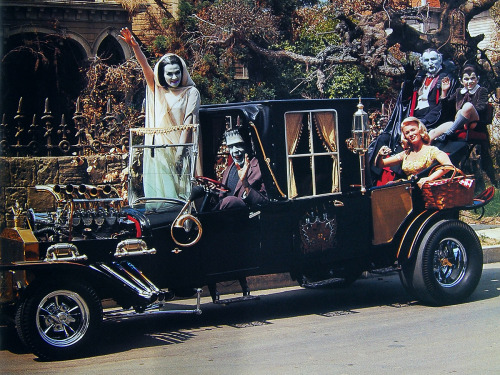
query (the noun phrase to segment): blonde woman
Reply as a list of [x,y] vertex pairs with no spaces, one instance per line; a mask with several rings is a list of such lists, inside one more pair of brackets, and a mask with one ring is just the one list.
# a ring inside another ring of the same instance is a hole
[[[401,164],[401,168],[408,178],[419,173],[432,165],[436,161],[443,165],[453,165],[447,154],[436,147],[430,145],[430,138],[425,126],[417,117],[408,117],[401,122],[401,141],[404,151],[394,155],[390,155],[391,149],[386,146],[381,147],[375,159],[376,166],[380,168],[389,167]],[[420,188],[425,183],[439,178],[447,172],[443,170],[434,171],[431,176],[419,178],[418,185]]]

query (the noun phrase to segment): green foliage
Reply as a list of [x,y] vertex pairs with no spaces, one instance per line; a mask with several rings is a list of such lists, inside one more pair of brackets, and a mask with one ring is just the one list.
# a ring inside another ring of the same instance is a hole
[[196,30],[197,26],[197,21],[192,15],[201,9],[211,4],[211,2],[207,1],[202,1],[197,4],[193,4],[191,1],[181,0],[178,6],[178,21],[183,27],[185,31],[191,31]]
[[[223,40],[234,30],[244,34],[258,44],[264,46],[272,46],[304,56],[318,56],[326,46],[341,45],[343,41],[337,30],[339,22],[332,8],[323,2],[302,0],[238,0],[234,1],[220,0],[210,1],[180,0],[178,10],[178,18],[162,20],[163,29],[150,47],[152,54],[158,56],[167,52],[176,53],[185,58],[192,76],[201,94],[203,103],[215,103],[266,99],[338,97],[375,96],[377,88],[388,88],[388,81],[377,80],[359,66],[324,64],[320,69],[287,59],[268,59],[255,53],[245,45],[236,41],[222,47],[207,42],[211,36]],[[236,80],[234,76],[236,63],[245,63],[249,71],[249,79]],[[318,86],[318,76],[324,78]],[[273,25],[277,15],[280,21]],[[281,39],[276,43],[278,34]]]
[[170,42],[167,37],[163,35],[160,35],[155,38],[155,39],[152,46],[154,50],[162,51],[163,50],[167,50],[171,43]]
[[489,204],[485,206],[485,216],[488,217],[499,217],[500,215],[500,195],[497,189],[495,196]]
[[265,0],[261,2],[263,7],[267,7],[271,9],[272,13],[280,17],[280,29],[283,34],[285,38],[290,38],[293,33],[293,29],[292,24],[293,19],[297,10],[303,7],[311,7],[321,2],[317,0]]
[[203,66],[193,71],[191,75],[193,79],[196,83],[202,97],[202,103],[206,104],[230,102],[259,100],[266,99],[275,99],[274,89],[264,82],[255,82],[251,80],[238,80],[234,79],[234,69],[232,66],[222,63],[217,64],[217,59],[215,55],[206,55],[203,59]]
[[[306,67],[302,64],[279,61],[273,72],[279,71],[279,82],[275,82],[276,92],[282,97],[298,97],[315,98],[324,97],[333,98],[367,96],[377,96],[378,91],[389,89],[389,80],[382,77],[374,77],[362,67],[354,65],[324,65],[321,72],[315,67]],[[338,20],[328,7],[311,7],[299,9],[296,13],[296,18],[294,22],[294,38],[290,40],[285,40],[275,47],[277,48],[303,55],[316,56],[328,45],[341,45],[341,39],[337,31]],[[318,87],[318,75],[322,75],[324,79],[322,86]]]
[[298,12],[294,24],[294,31],[295,37],[294,44],[295,52],[310,55],[316,55],[324,49],[328,45],[337,45],[341,42],[339,36],[335,31],[338,21],[330,11],[325,7],[314,7],[312,8],[305,8]]
[[339,98],[363,96],[369,96],[371,93],[367,86],[367,75],[359,66],[336,66],[330,74],[330,79],[328,80],[326,92],[327,92],[329,98]]

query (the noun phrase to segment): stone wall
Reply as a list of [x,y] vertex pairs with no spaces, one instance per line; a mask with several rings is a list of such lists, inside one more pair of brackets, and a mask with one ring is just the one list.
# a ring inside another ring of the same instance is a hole
[[54,208],[54,200],[51,194],[36,191],[35,185],[56,184],[66,184],[78,185],[82,184],[97,185],[105,183],[113,185],[118,191],[122,192],[122,181],[119,174],[127,167],[127,154],[114,154],[110,155],[100,155],[84,157],[0,157],[0,229],[3,229],[12,218],[11,209],[18,200],[22,207],[27,203],[29,207],[39,211],[50,210]]
[[115,36],[122,27],[131,27],[128,13],[117,1],[73,1],[63,0],[55,1],[33,0],[2,0],[0,4],[1,9],[0,38],[4,41],[17,34],[29,33],[54,34],[70,39],[78,45],[84,53],[86,58],[94,58],[97,54],[100,44],[107,35],[112,35],[123,50],[125,60],[131,56],[131,52],[127,44]]

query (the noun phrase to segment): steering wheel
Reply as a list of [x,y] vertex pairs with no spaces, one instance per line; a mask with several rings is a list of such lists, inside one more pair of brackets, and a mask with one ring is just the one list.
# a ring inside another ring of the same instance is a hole
[[227,186],[216,180],[206,177],[202,176],[198,176],[194,178],[198,184],[198,185],[202,186],[207,190],[218,193],[226,193],[230,191],[230,190]]

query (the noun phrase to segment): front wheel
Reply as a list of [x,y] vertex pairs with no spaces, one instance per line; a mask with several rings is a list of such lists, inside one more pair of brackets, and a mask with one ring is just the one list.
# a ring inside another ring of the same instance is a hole
[[483,259],[482,249],[478,237],[469,225],[457,220],[444,220],[433,225],[422,240],[416,260],[412,279],[413,289],[421,301],[434,305],[441,305],[457,303],[470,296],[477,286],[482,273]]
[[33,353],[44,359],[60,359],[72,357],[89,348],[89,344],[98,332],[102,319],[102,306],[100,300],[94,290],[89,286],[78,283],[70,283],[66,285],[57,285],[53,284],[41,286],[32,291],[19,308],[16,315],[16,325],[18,333],[21,339]]

